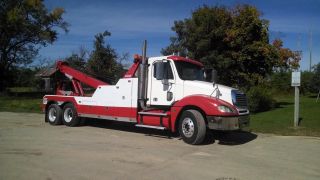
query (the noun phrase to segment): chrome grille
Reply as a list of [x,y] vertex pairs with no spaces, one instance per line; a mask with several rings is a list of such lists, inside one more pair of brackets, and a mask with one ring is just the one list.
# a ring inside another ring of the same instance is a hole
[[247,108],[247,99],[245,94],[238,94],[240,93],[236,94],[236,104],[235,105],[242,108]]
[[248,108],[248,104],[246,95],[243,93],[239,91],[232,91],[232,96],[233,104],[239,108],[242,109],[246,109]]

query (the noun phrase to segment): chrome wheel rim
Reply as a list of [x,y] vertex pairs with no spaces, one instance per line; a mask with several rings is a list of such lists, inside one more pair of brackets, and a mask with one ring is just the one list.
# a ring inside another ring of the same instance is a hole
[[73,112],[71,108],[66,108],[64,112],[64,118],[65,122],[70,123],[72,121],[73,117]]
[[192,137],[193,133],[194,135],[194,124],[192,120],[192,119],[187,117],[187,118],[184,119],[182,123],[182,131],[185,136],[189,138]]
[[51,108],[48,113],[48,118],[50,122],[54,122],[56,120],[57,116],[57,110],[55,108]]

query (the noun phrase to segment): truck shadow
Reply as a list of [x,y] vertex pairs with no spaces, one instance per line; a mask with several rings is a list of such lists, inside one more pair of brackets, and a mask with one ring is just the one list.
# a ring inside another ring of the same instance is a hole
[[[173,133],[169,131],[165,131],[161,130],[144,128],[135,127],[134,124],[130,123],[121,122],[104,120],[96,119],[87,119],[83,125],[92,127],[123,131],[128,132],[143,134],[146,136],[150,136],[155,137],[169,139],[177,139],[182,140],[178,133]],[[245,144],[257,138],[257,135],[253,133],[245,131],[234,131],[230,132],[220,131],[209,131],[204,142],[200,145],[208,145],[216,143],[220,145],[231,145],[229,146]]]
[[108,129],[113,130],[117,130],[122,131],[135,133],[144,134],[147,136],[152,136],[162,138],[171,139],[176,138],[179,136],[166,130],[165,131],[156,129],[145,128],[135,127],[134,124],[125,122],[121,122],[97,119],[86,119],[85,123],[82,125],[92,127]]
[[257,135],[253,133],[246,131],[233,131],[229,132],[223,131],[212,131],[208,133],[207,132],[207,136],[203,144],[203,145],[207,145],[217,143],[221,145],[230,145],[228,146],[240,145],[248,143],[256,139],[257,137]]

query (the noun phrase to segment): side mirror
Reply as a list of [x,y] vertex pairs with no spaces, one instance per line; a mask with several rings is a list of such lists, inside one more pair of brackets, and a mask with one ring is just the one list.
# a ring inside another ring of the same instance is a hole
[[155,66],[154,69],[154,75],[157,80],[163,80],[164,78],[164,74],[165,74],[164,72],[165,68],[165,64],[162,62],[158,62],[160,63],[157,63],[153,66]]
[[[170,62],[166,60],[162,60],[164,61],[158,62],[153,66],[155,66],[154,69],[154,77],[158,80],[164,80],[171,79],[172,73],[170,65]],[[171,74],[169,72],[170,70]]]
[[214,84],[218,82],[218,75],[216,70],[214,69],[212,69],[211,74],[211,82],[215,83]]
[[213,82],[214,84],[217,83],[218,79],[217,71],[213,69],[206,69],[204,70],[205,74],[205,81],[209,82]]

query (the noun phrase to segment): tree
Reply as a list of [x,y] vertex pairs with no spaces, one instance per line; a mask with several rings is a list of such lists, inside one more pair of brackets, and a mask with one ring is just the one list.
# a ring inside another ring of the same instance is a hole
[[64,61],[68,63],[70,67],[72,67],[80,71],[85,72],[86,70],[86,56],[88,53],[88,52],[85,48],[81,46],[79,49],[78,53],[74,52],[71,55],[71,56],[65,58]]
[[283,43],[281,39],[275,39],[273,42],[273,46],[274,46],[277,52],[277,57],[275,61],[274,68],[275,71],[280,71],[295,70],[299,68],[299,63],[301,59],[301,53],[297,51],[293,51],[288,48],[283,48]]
[[65,10],[61,8],[56,8],[49,12],[42,0],[2,0],[0,3],[0,72],[0,90],[4,90],[5,86],[10,79],[7,79],[7,74],[10,74],[10,70],[22,64],[28,64],[32,62],[34,57],[36,56],[40,47],[54,42],[57,38],[58,33],[57,30],[59,28],[67,32],[68,24],[63,20],[62,16]]
[[68,63],[69,66],[80,71],[85,71],[85,68],[86,62],[82,57],[81,58],[78,54],[74,53],[70,56],[65,58],[64,61]]
[[232,8],[228,8],[221,6],[204,6],[195,10],[192,14],[191,18],[189,18],[175,22],[172,30],[176,32],[175,36],[171,38],[171,45],[161,50],[164,55],[172,54],[174,52],[178,52],[181,54],[185,54],[189,57],[199,60],[207,67],[215,68],[218,72],[221,81],[225,84],[235,86],[250,87],[265,82],[265,77],[271,74],[276,62],[279,58],[279,53],[278,49],[269,43],[269,37],[268,32],[269,22],[261,18],[261,14],[256,7],[248,5],[239,5]]
[[122,67],[120,63],[117,63],[117,54],[113,48],[108,44],[105,44],[105,38],[111,35],[111,33],[107,31],[103,32],[105,33],[100,33],[95,36],[94,47],[94,49],[91,54],[88,61],[87,67],[88,73],[103,81],[105,81],[111,84],[114,84],[120,76],[122,71]]
[[27,87],[37,87],[37,82],[38,84],[37,78],[35,76],[36,74],[39,70],[39,68],[29,68],[21,67],[17,69],[15,69],[16,72],[14,73],[18,76],[12,80],[14,81],[12,82],[14,86]]

